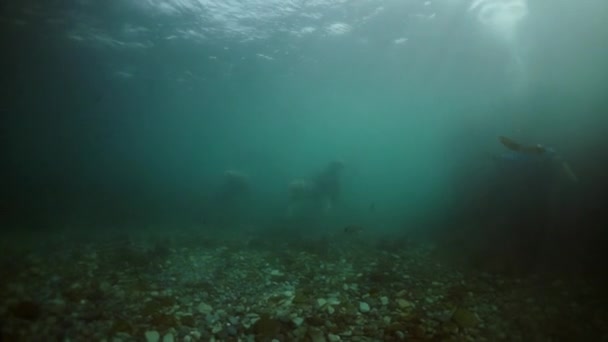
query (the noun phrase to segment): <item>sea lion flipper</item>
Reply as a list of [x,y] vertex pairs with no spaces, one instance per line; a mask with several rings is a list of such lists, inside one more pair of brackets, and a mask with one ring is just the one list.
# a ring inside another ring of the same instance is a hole
[[499,136],[498,138],[501,143],[506,147],[511,150],[516,151],[521,151],[522,147],[520,144],[509,138],[504,136]]

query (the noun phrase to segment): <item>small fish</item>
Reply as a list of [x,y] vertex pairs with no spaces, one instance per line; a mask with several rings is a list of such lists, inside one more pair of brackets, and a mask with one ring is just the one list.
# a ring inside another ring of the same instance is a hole
[[355,225],[349,225],[344,228],[344,233],[349,234],[355,234],[359,233],[363,231],[363,228],[359,226]]

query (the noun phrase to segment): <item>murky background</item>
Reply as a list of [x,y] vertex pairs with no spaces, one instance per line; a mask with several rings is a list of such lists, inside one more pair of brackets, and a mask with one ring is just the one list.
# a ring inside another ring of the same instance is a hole
[[272,0],[220,1],[209,0],[41,1],[12,1],[0,5],[0,38],[3,43],[0,85],[2,276],[0,295],[3,340],[278,340],[282,341],[497,340],[604,340],[608,335],[605,293],[607,158],[608,6],[604,1],[473,0],[395,1]]

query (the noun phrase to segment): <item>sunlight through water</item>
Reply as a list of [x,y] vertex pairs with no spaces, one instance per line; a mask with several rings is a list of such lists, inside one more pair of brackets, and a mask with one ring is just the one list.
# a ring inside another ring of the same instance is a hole
[[475,13],[479,22],[484,26],[490,29],[492,33],[505,43],[510,62],[505,69],[507,76],[511,78],[514,92],[519,93],[525,91],[527,84],[527,76],[526,67],[521,46],[518,40],[518,29],[521,23],[528,15],[528,11],[527,0],[474,0],[469,8],[469,10]]

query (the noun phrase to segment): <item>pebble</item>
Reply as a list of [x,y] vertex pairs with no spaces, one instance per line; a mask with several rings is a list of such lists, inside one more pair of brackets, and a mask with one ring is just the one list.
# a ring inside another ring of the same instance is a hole
[[368,303],[364,302],[360,302],[359,305],[359,311],[363,313],[365,313],[369,312],[371,308],[370,307]]
[[331,297],[327,299],[327,303],[330,305],[338,305],[340,304],[340,300],[338,298],[334,297]]
[[336,334],[329,333],[327,336],[329,341],[332,342],[340,341],[341,339],[339,335],[334,335]]
[[173,342],[175,341],[174,336],[172,333],[168,333],[163,336],[162,342]]
[[230,325],[226,327],[226,333],[231,336],[236,336],[238,333],[238,331],[236,327],[232,325]]
[[304,321],[304,319],[300,317],[296,317],[292,319],[292,322],[298,327],[302,325]]
[[145,334],[145,338],[147,342],[158,342],[160,339],[160,335],[158,331],[146,331]]
[[223,329],[223,325],[219,322],[217,322],[212,326],[211,331],[214,334],[216,334],[222,331]]
[[397,303],[400,308],[404,308],[413,307],[414,305],[413,303],[401,298],[399,298],[398,300],[397,298]]
[[312,328],[308,331],[309,335],[309,336],[312,341],[313,342],[326,342],[325,336],[321,330],[317,328]]
[[212,306],[203,302],[201,302],[198,306],[198,311],[203,314],[210,314],[213,310]]
[[323,298],[319,298],[318,300],[317,298],[317,305],[320,309],[321,308],[327,304],[327,300]]
[[384,296],[380,298],[380,300],[381,304],[385,306],[386,305],[388,305],[389,301],[388,297]]
[[471,328],[477,326],[480,322],[479,318],[473,313],[467,310],[458,308],[454,313],[451,319],[459,326],[463,328]]

